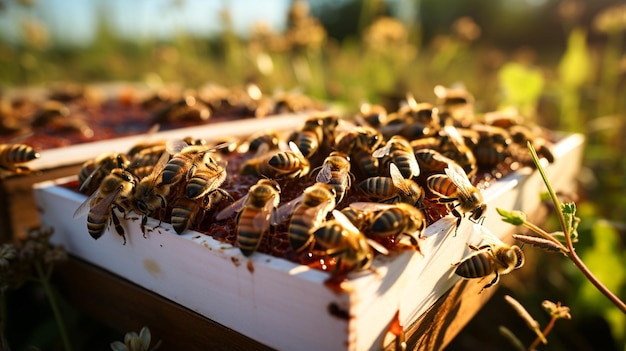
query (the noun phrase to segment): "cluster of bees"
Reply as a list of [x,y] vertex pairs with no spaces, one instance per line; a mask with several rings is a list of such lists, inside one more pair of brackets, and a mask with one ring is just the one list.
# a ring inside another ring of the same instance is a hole
[[[183,89],[172,87],[163,88],[146,93],[128,88],[123,89],[113,98],[108,98],[97,89],[72,85],[61,85],[40,97],[6,96],[0,95],[0,137],[4,140],[16,136],[31,135],[26,137],[41,147],[47,147],[41,140],[43,136],[54,147],[63,146],[69,143],[61,137],[71,140],[72,144],[100,139],[104,137],[125,135],[140,130],[149,125],[159,124],[162,129],[178,128],[205,123],[215,120],[255,117],[259,118],[269,115],[320,108],[320,103],[298,92],[279,92],[272,94],[264,94],[256,84],[249,84],[242,88],[227,88],[213,84],[194,89]],[[115,125],[110,121],[118,119],[124,122]],[[126,128],[119,125],[131,126]]]
[[[92,195],[76,210],[75,217],[87,214],[87,229],[93,238],[98,239],[112,222],[118,234],[124,236],[124,228],[118,216],[139,221],[143,235],[160,227],[148,228],[148,217],[170,222],[179,235],[190,229],[210,234],[221,240],[231,240],[246,257],[259,251],[288,258],[300,263],[317,262],[336,276],[369,268],[376,254],[388,254],[390,250],[408,249],[419,251],[422,235],[427,225],[450,213],[457,217],[456,228],[465,216],[476,222],[484,215],[486,207],[478,181],[502,176],[505,164],[510,170],[515,164],[529,165],[529,159],[520,156],[527,142],[533,143],[542,157],[552,160],[551,145],[542,135],[522,124],[518,116],[502,111],[479,117],[474,117],[470,94],[460,95],[454,90],[447,90],[436,105],[416,102],[410,95],[395,112],[387,112],[382,106],[364,104],[354,118],[342,118],[331,112],[313,112],[300,128],[290,133],[263,131],[243,139],[220,141],[210,145],[200,139],[144,141],[125,153],[108,153],[85,163],[78,176],[80,191]],[[475,253],[457,264],[456,273],[467,278],[483,277],[495,273],[495,278],[486,287],[496,284],[499,275],[520,267],[525,259],[518,246],[507,246],[501,242],[473,248]]]

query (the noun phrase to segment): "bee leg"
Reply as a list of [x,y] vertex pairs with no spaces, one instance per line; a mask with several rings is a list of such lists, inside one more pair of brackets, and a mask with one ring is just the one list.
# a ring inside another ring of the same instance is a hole
[[458,211],[456,208],[452,208],[451,211],[451,212],[457,219],[456,223],[454,236],[456,237],[457,233],[458,233],[458,229],[461,223],[463,217]]
[[124,239],[124,241],[123,245],[126,245],[126,241],[125,232],[123,227],[121,223],[114,210],[112,208],[111,213],[111,218],[112,220],[117,233]]
[[481,293],[486,289],[496,284],[499,280],[499,275],[497,271],[495,273],[495,277],[487,284],[483,287],[479,293]]

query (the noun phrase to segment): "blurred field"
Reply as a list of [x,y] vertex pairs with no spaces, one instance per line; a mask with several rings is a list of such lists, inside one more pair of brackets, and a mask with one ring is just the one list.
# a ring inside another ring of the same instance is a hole
[[[87,84],[114,81],[143,81],[155,87],[171,82],[193,87],[209,82],[232,87],[254,82],[266,93],[284,90],[298,90],[351,112],[363,101],[392,104],[412,92],[418,101],[434,101],[433,86],[462,84],[476,97],[478,113],[509,106],[517,107],[529,120],[552,129],[584,133],[588,139],[579,189],[572,189],[581,220],[577,250],[594,273],[622,298],[626,298],[626,158],[623,153],[626,148],[626,7],[622,1],[547,0],[543,1],[479,1],[451,3],[432,0],[311,1],[293,3],[280,32],[260,22],[245,36],[235,32],[227,0],[218,16],[222,30],[209,35],[179,31],[169,39],[121,36],[105,13],[97,17],[96,39],[82,46],[72,45],[50,35],[50,23],[40,20],[37,1],[0,1],[0,21],[5,20],[9,10],[18,16],[20,40],[16,42],[0,35],[0,96],[2,89],[67,82]],[[535,263],[503,279],[503,288],[448,349],[452,350],[509,349],[507,341],[497,333],[500,323],[514,331],[528,345],[534,337],[502,299],[503,292],[514,296],[526,306],[540,323],[545,324],[549,318],[541,309],[542,300],[560,301],[571,307],[572,321],[559,321],[549,337],[550,345],[539,349],[562,350],[626,350],[626,316],[613,307],[583,279],[582,275],[561,257],[526,248]],[[18,332],[33,321],[16,320],[16,345],[56,345],[46,332],[55,329],[45,315],[34,333]],[[88,322],[83,333],[96,336],[99,329]],[[549,217],[545,227],[557,231],[557,222]],[[74,314],[75,327],[85,318]],[[9,296],[19,302],[25,297]],[[175,6],[186,6],[185,0]]]

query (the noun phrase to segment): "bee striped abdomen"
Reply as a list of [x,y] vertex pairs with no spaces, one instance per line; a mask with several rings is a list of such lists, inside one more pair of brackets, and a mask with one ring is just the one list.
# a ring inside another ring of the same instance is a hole
[[260,243],[261,238],[264,233],[257,230],[252,226],[255,217],[258,213],[258,210],[244,210],[239,214],[237,239],[240,250],[246,256],[252,255],[257,249]]
[[30,146],[23,144],[14,144],[10,145],[0,145],[0,163],[22,163],[30,161],[40,157],[39,153],[38,153]]
[[462,277],[469,278],[476,278],[483,277],[488,275],[492,272],[494,272],[494,268],[492,259],[487,255],[480,254],[476,254],[464,261],[456,268],[455,273]]
[[308,244],[309,244],[312,238],[310,223],[304,220],[303,216],[304,216],[303,212],[307,209],[304,208],[299,208],[294,211],[288,230],[290,246],[297,252],[301,250]]
[[377,199],[385,199],[390,197],[395,194],[395,188],[393,184],[392,179],[388,177],[370,177],[361,182],[359,185],[360,188],[371,197]]
[[427,185],[430,190],[434,192],[442,195],[447,197],[451,197],[457,192],[457,188],[451,180],[447,176],[440,174],[435,175],[431,176],[427,179]]

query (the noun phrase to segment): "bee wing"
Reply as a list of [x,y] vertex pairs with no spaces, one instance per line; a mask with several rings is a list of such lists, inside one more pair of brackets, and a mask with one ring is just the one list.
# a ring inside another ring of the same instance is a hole
[[399,189],[404,193],[410,195],[411,191],[409,187],[405,181],[406,180],[403,176],[401,172],[398,168],[394,163],[390,163],[390,175],[392,179],[393,185]]
[[73,218],[77,218],[82,216],[91,211],[99,213],[103,213],[107,211],[118,195],[121,191],[123,187],[120,186],[114,191],[108,194],[108,195],[97,201],[96,200],[99,191],[97,191],[78,207],[73,216]]
[[456,145],[465,145],[465,142],[463,138],[457,129],[457,128],[451,125],[444,126],[444,130],[449,137],[450,137],[452,142]]
[[273,224],[278,224],[286,221],[293,212],[295,208],[304,198],[304,194],[301,195],[286,203],[278,207],[275,215]]
[[482,241],[488,244],[497,246],[501,246],[505,245],[503,241],[499,239],[496,235],[491,232],[488,228],[481,224],[475,223],[473,229],[474,233],[479,233]]
[[169,154],[174,155],[179,153],[180,152],[189,145],[184,141],[182,140],[171,140],[166,142],[166,150]]
[[410,154],[411,160],[409,164],[410,169],[412,177],[416,177],[419,176],[421,171],[418,163],[414,153],[412,151]]
[[337,210],[332,210],[332,214],[334,217],[339,223],[339,224],[343,226],[343,228],[350,232],[355,233],[360,233],[360,230],[354,226],[354,225],[341,211]]
[[394,207],[394,205],[375,202],[354,202],[349,205],[350,207],[359,211],[370,212],[374,212]]
[[227,218],[234,214],[236,212],[240,212],[243,207],[247,201],[249,197],[249,193],[244,196],[240,198],[223,209],[216,215],[216,220],[222,220]]
[[455,185],[458,189],[459,192],[463,193],[463,196],[470,197],[470,193],[469,191],[473,186],[469,180],[466,174],[462,168],[456,164],[452,164],[447,167],[444,171],[449,178]]
[[289,141],[289,144],[288,144],[291,151],[295,153],[295,154],[299,156],[304,157],[304,156],[301,151],[298,147],[293,141]]
[[87,188],[87,187],[91,182],[94,177],[97,173],[104,165],[105,164],[100,164],[86,177],[84,181],[81,185],[79,189],[80,192]]
[[332,172],[329,164],[324,164],[320,170],[316,177],[316,181],[322,183],[329,183],[329,182],[332,178]]
[[269,227],[270,223],[270,219],[273,218],[274,208],[274,204],[271,200],[266,202],[264,206],[255,216],[253,220],[253,224],[256,228],[260,228],[265,232]]
[[371,248],[372,247],[375,250],[384,255],[388,255],[389,253],[389,251],[381,244],[370,238],[368,238],[366,239]]
[[98,188],[97,190],[92,193],[85,201],[81,203],[74,213],[73,215],[73,219],[81,217],[87,214],[90,210],[92,201],[98,196],[100,192]]
[[391,143],[387,143],[387,144],[377,149],[372,152],[372,156],[376,157],[377,158],[381,158],[389,155],[392,145]]

